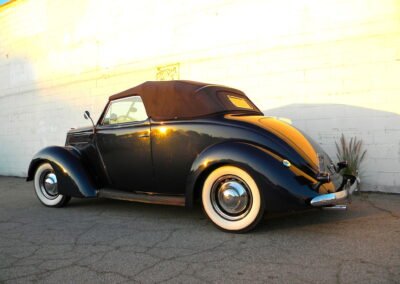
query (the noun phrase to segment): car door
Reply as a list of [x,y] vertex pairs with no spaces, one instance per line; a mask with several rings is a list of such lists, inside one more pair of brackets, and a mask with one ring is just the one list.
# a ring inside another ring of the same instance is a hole
[[125,191],[138,191],[149,192],[153,191],[153,169],[151,153],[150,134],[150,123],[142,100],[140,96],[132,96],[110,102],[106,111],[101,121],[97,127],[96,136],[97,145],[108,175],[112,188]]

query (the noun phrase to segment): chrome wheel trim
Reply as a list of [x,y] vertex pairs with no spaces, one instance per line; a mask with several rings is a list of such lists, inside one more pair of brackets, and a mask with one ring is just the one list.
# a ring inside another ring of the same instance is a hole
[[[210,173],[204,181],[201,195],[203,208],[209,219],[218,227],[224,230],[235,232],[244,232],[254,227],[261,219],[264,210],[263,201],[261,197],[261,193],[257,184],[254,179],[249,173],[242,169],[232,165],[224,165],[217,168]],[[233,175],[237,179],[243,181],[251,194],[251,202],[249,202],[249,207],[248,212],[244,212],[243,217],[241,216],[235,220],[229,220],[221,215],[215,208],[211,199],[211,191],[213,187],[220,178]]]
[[[47,191],[45,186],[45,182],[47,178],[55,178],[51,174],[55,174],[53,169],[50,163],[42,163],[36,170],[34,178],[34,186],[35,192],[39,200],[45,205],[51,207],[57,206],[65,200],[65,196],[58,193],[58,183],[57,186],[57,195],[51,195],[56,193],[55,192]],[[47,184],[47,189],[50,190],[52,189],[49,184]]]
[[44,196],[48,199],[52,200],[56,198],[59,194],[58,195],[57,184],[57,180],[56,176],[54,172],[50,170],[46,170],[41,173],[39,182],[41,191]]
[[212,206],[217,213],[223,218],[230,221],[236,221],[244,218],[249,212],[251,208],[252,204],[252,196],[251,191],[248,185],[240,178],[236,176],[232,175],[226,175],[222,176],[215,181],[211,189],[210,193],[210,197]]

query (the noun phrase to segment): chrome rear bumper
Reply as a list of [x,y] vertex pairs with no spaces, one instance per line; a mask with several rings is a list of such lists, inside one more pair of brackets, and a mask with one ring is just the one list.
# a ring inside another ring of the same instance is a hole
[[315,207],[328,206],[332,206],[337,205],[341,203],[347,202],[350,195],[349,194],[349,187],[350,187],[349,183],[344,186],[343,190],[334,193],[322,194],[315,197],[310,201],[310,204]]

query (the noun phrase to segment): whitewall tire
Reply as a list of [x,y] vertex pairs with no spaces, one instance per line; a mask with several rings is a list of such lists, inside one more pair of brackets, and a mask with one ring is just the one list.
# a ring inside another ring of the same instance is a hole
[[264,211],[264,204],[259,187],[251,175],[246,171],[240,168],[233,166],[223,166],[216,169],[208,175],[204,183],[202,191],[202,202],[204,211],[211,221],[218,227],[224,230],[234,232],[245,232],[255,227],[262,218]]
[[70,197],[64,195],[58,194],[58,186],[57,177],[52,167],[49,163],[42,163],[37,169],[35,173],[34,180],[34,186],[36,195],[43,205],[50,207],[61,207],[65,205],[70,201]]

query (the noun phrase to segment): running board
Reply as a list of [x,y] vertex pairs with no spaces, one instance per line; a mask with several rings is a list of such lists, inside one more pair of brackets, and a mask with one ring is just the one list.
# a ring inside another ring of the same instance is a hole
[[102,189],[98,190],[98,197],[105,198],[121,200],[137,202],[145,203],[158,204],[168,205],[181,206],[185,206],[185,197],[167,195],[153,194],[126,192],[116,190],[107,188]]

